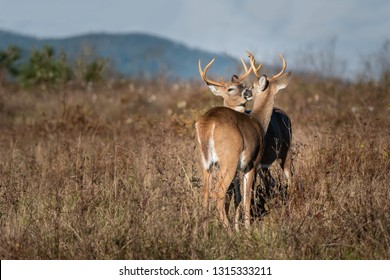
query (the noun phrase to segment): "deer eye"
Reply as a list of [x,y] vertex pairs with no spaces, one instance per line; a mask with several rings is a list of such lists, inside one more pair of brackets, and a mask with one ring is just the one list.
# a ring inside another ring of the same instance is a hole
[[230,88],[229,87],[228,92],[232,92],[234,89],[235,88]]

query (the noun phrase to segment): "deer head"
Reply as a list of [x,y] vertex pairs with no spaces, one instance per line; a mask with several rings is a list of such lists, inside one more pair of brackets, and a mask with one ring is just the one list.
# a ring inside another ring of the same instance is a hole
[[257,78],[253,85],[252,90],[255,102],[252,113],[253,115],[258,116],[264,130],[264,134],[267,131],[269,123],[273,110],[275,97],[278,92],[282,89],[286,88],[290,80],[291,72],[285,72],[287,65],[285,60],[283,56],[279,52],[279,56],[283,63],[282,70],[278,74],[268,77],[265,75],[260,75],[259,72],[261,65],[257,68],[255,62],[255,57],[251,53],[247,51],[248,56],[250,60],[250,64],[253,72]]
[[278,53],[281,60],[283,64],[282,70],[277,74],[270,77],[268,77],[265,75],[260,75],[259,72],[261,65],[257,68],[255,64],[255,60],[254,56],[250,52],[246,51],[250,60],[251,67],[254,74],[256,75],[257,79],[253,86],[253,95],[257,95],[261,94],[265,92],[271,92],[274,96],[280,90],[285,88],[288,84],[290,77],[291,72],[284,73],[287,67],[287,63],[281,53]]
[[252,68],[248,69],[246,65],[241,58],[245,72],[242,76],[233,75],[230,82],[220,82],[214,81],[207,77],[207,72],[215,60],[215,58],[208,63],[203,71],[201,67],[201,63],[199,60],[199,71],[200,75],[209,87],[214,95],[222,97],[224,101],[224,106],[235,110],[241,112],[245,112],[245,104],[248,100],[252,99],[252,92],[241,82],[252,72]]

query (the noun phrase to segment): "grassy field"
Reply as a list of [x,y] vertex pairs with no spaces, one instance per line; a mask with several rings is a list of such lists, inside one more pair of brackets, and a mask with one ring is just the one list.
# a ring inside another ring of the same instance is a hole
[[[222,104],[221,100],[213,96],[205,85],[180,82],[171,85],[163,79],[153,82],[130,82],[96,85],[88,90],[69,86],[52,91],[38,89],[22,90],[0,85],[0,259],[390,259],[390,89],[373,83],[351,84],[307,78],[293,77],[287,89],[277,95],[277,105],[290,115],[293,125],[294,179],[289,198],[283,205],[278,197],[267,201],[268,214],[260,221],[255,221],[248,231],[243,230],[230,236],[217,224],[215,216],[209,220],[210,230],[208,238],[204,236],[200,177],[196,150],[194,122],[209,108]],[[279,182],[285,180],[276,166],[271,170]]]

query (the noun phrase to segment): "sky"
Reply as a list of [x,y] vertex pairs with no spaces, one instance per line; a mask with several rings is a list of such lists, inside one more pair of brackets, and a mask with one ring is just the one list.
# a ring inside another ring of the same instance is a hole
[[[379,50],[390,37],[390,0],[384,0],[260,0],[46,0],[0,0],[0,29],[43,38],[60,38],[92,32],[102,32],[119,33],[140,32],[156,35],[177,41],[191,47],[210,51],[223,52],[236,57],[245,56],[244,50],[251,50],[259,62],[272,63],[278,62],[277,51],[285,55],[288,64],[293,68],[300,69],[305,67],[324,68],[327,63],[332,65],[336,73],[353,73],[362,70],[362,61]],[[314,61],[310,59],[311,55],[315,57]],[[329,57],[333,58],[331,64]]]

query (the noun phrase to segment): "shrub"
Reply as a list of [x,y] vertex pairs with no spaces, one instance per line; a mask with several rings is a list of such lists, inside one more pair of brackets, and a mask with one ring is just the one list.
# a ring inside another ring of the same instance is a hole
[[19,76],[19,80],[22,86],[26,87],[36,85],[52,87],[53,86],[63,84],[71,79],[72,75],[72,71],[67,63],[67,55],[62,51],[57,58],[55,55],[54,47],[46,46],[41,50],[36,50],[32,51],[31,55],[27,63],[21,66]]
[[18,70],[16,65],[15,64],[16,61],[20,59],[21,55],[21,51],[18,47],[14,46],[10,46],[5,50],[0,50],[0,82],[2,82],[7,79],[9,75],[11,76],[15,76],[18,74]]

